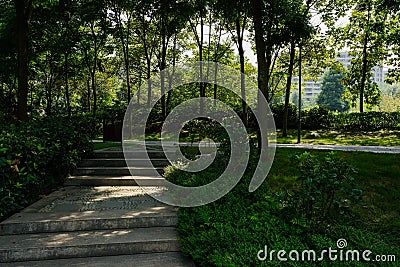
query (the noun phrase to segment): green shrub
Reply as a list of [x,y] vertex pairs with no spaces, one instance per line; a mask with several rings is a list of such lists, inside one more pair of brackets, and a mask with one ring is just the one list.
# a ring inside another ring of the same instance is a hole
[[[396,130],[400,129],[400,112],[377,112],[373,111],[361,113],[338,113],[330,111],[325,106],[316,106],[309,109],[302,110],[302,129],[307,130],[328,129],[350,131],[365,131],[388,130]],[[284,103],[277,104],[271,105],[271,110],[274,116],[276,127],[278,129],[283,129]],[[288,129],[297,129],[298,114],[297,107],[293,104],[289,104]]]
[[11,125],[7,127],[0,127],[0,172],[1,176],[0,185],[0,218],[7,216],[24,207],[29,203],[37,199],[39,195],[61,184],[66,176],[79,160],[82,155],[86,153],[90,153],[92,149],[91,139],[94,135],[94,121],[92,117],[84,116],[71,118],[65,117],[48,118],[42,119],[16,125]]
[[328,116],[330,112],[327,107],[321,106],[316,106],[309,109],[303,110],[302,111],[302,129],[313,130],[322,129],[327,128],[329,124],[328,117]]
[[291,221],[304,226],[308,227],[313,231],[324,229],[337,218],[343,218],[349,214],[350,207],[361,203],[361,190],[355,188],[352,184],[353,179],[352,175],[356,171],[345,162],[337,158],[335,152],[330,152],[321,160],[307,152],[302,154],[293,156],[294,163],[297,164],[299,171],[298,184],[298,188],[287,194],[283,201],[285,207],[284,212]]
[[[276,126],[276,128],[281,129],[283,128],[284,108],[285,107],[284,103],[278,103],[280,104],[275,104],[270,106],[271,110],[273,114]],[[289,129],[293,129],[297,127],[297,106],[292,103],[289,103],[288,110],[288,127]]]
[[328,117],[328,127],[332,129],[340,130],[353,131],[372,131],[385,129],[386,130],[391,130],[400,129],[400,112],[365,112],[363,113],[330,113]]
[[[314,250],[318,253],[329,247],[335,249],[337,240],[345,238],[348,242],[348,249],[371,250],[375,254],[385,255],[392,254],[399,255],[400,250],[398,244],[392,242],[382,233],[375,233],[363,225],[357,225],[352,218],[343,217],[347,220],[339,220],[329,217],[329,225],[325,225],[324,231],[314,231],[305,225],[296,223],[287,219],[290,214],[282,202],[281,193],[272,190],[266,183],[253,193],[248,192],[248,186],[258,159],[252,154],[248,170],[242,179],[232,191],[217,201],[201,207],[179,209],[178,232],[179,230],[183,252],[193,258],[198,266],[308,266],[312,265],[323,266],[365,266],[365,262],[357,262],[331,261],[327,259],[321,262],[293,261],[282,262],[277,260],[276,255],[277,250]],[[207,184],[216,178],[221,171],[221,166],[217,164],[199,173],[186,173],[179,170],[170,169],[167,175],[168,179],[176,184],[187,186],[197,186]],[[346,176],[352,173],[351,168],[345,163],[328,154],[325,158],[330,158],[319,162],[320,166],[315,169],[320,170],[325,166],[327,176],[332,178],[336,173],[340,176]],[[256,254],[263,249],[268,244],[268,250],[276,250],[274,260],[259,261]],[[312,165],[310,156],[302,156],[303,171],[307,172]],[[345,192],[353,187],[346,187],[341,179],[339,185],[333,184],[336,193],[345,187]],[[382,266],[396,266],[396,263],[389,263]],[[315,209],[321,210],[320,206],[315,206]],[[330,182],[324,182],[320,182],[324,184],[330,184]]]

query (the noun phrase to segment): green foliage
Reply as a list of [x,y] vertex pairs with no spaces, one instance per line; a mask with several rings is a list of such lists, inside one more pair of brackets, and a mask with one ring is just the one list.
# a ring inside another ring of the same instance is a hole
[[[280,103],[278,104],[270,105],[270,108],[273,114],[276,126],[276,128],[282,129],[283,127],[283,120],[285,111],[285,107],[284,103]],[[297,107],[293,103],[289,103],[288,110],[288,128],[295,128],[297,125]]]
[[[372,111],[360,113],[337,113],[329,111],[325,106],[316,106],[311,108],[302,110],[302,129],[307,130],[328,129],[342,131],[365,131],[388,130],[393,130],[400,129],[400,112],[382,112]],[[283,125],[284,103],[277,104],[274,104],[270,106],[272,112],[274,116],[276,127],[278,129],[282,129]],[[297,109],[295,105],[289,104],[288,129],[297,129]]]
[[363,112],[363,106],[364,102],[370,108],[377,105],[380,99],[380,92],[376,83],[372,81],[372,70],[376,65],[381,65],[383,60],[387,53],[387,49],[385,48],[386,30],[388,23],[387,17],[388,15],[388,9],[383,6],[379,0],[363,0],[361,1],[354,1],[354,5],[349,19],[349,23],[340,29],[342,41],[345,46],[349,47],[350,51],[349,54],[352,58],[350,65],[343,80],[345,85],[345,98],[349,100],[351,105],[355,108],[357,100],[360,102],[360,111]]
[[396,129],[400,129],[400,112],[372,112],[356,113],[341,113],[337,114],[331,113],[329,115],[329,128],[333,129],[349,131],[371,131],[385,129],[385,130]]
[[338,218],[343,219],[345,215],[349,215],[349,210],[353,205],[361,203],[361,195],[362,191],[353,187],[352,183],[355,170],[345,162],[337,158],[334,152],[328,153],[322,161],[308,152],[303,152],[305,153],[293,156],[293,160],[298,167],[299,171],[299,176],[297,180],[299,187],[288,194],[284,199],[284,203],[285,207],[283,211],[291,221],[309,227],[313,231],[319,231],[325,228]]
[[19,125],[12,125],[7,127],[3,124],[0,128],[1,133],[0,138],[0,172],[1,176],[0,185],[0,218],[8,215],[22,208],[32,201],[36,200],[39,195],[61,184],[66,176],[79,160],[82,155],[91,152],[92,148],[90,141],[93,136],[93,119],[90,117],[75,117],[73,118],[61,117],[42,119]]
[[344,91],[344,87],[341,81],[344,77],[343,73],[333,70],[329,70],[322,76],[321,92],[318,96],[317,103],[321,106],[326,106],[329,110],[334,111],[343,112],[349,110],[349,106],[347,102],[342,99]]
[[[252,155],[248,170],[242,179],[232,191],[217,201],[204,206],[192,208],[180,208],[178,213],[179,217],[178,228],[181,237],[182,251],[194,259],[198,266],[281,266],[282,262],[276,259],[272,261],[259,261],[256,254],[267,245],[269,251],[283,249],[287,251],[294,249],[300,251],[307,249],[321,251],[330,247],[335,248],[337,240],[341,238],[348,240],[348,249],[371,249],[374,254],[396,254],[400,252],[399,246],[383,233],[378,233],[359,225],[353,225],[353,220],[347,217],[343,220],[331,219],[329,225],[323,231],[319,232],[289,220],[288,216],[292,215],[282,203],[282,192],[271,190],[271,183],[265,183],[254,193],[248,193],[248,185],[257,162],[257,157]],[[176,184],[187,186],[203,185],[210,182],[216,178],[216,172],[221,172],[221,166],[215,165],[197,174],[187,173],[177,170],[169,170],[167,178]],[[332,184],[336,192],[340,192],[345,182],[334,177],[336,173],[341,177],[351,171],[346,164],[329,154],[324,154],[327,161],[320,161],[320,170],[324,166],[329,167],[324,172],[328,178],[339,180],[339,184]],[[285,177],[278,177],[276,182],[282,183],[282,179],[286,179],[291,166],[285,158],[280,158],[273,165],[279,164],[270,176],[283,172]],[[364,262],[335,262],[326,260],[318,263],[319,266],[364,266]],[[284,266],[310,266],[310,261],[298,262],[290,261],[284,262]],[[329,181],[323,183],[324,177],[316,183],[330,185]],[[301,160],[306,160],[310,157],[304,155]],[[292,185],[293,192],[297,187]],[[339,214],[341,212],[330,210]],[[292,171],[297,172],[297,168]]]
[[314,130],[328,127],[329,123],[328,119],[329,111],[326,107],[322,106],[316,106],[309,109],[302,110],[302,129]]

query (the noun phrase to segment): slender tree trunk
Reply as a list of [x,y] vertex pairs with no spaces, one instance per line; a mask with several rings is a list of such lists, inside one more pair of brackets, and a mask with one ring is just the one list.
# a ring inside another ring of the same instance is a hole
[[162,23],[161,30],[162,39],[161,62],[160,68],[161,72],[160,78],[161,80],[161,101],[162,115],[162,119],[165,120],[166,116],[166,107],[165,86],[165,77],[166,61],[166,53],[167,47],[166,34],[166,28],[165,19],[166,18],[162,17],[161,22]]
[[174,35],[173,46],[173,50],[172,69],[172,74],[169,75],[168,80],[168,91],[166,103],[167,111],[168,114],[168,108],[170,105],[171,100],[172,96],[172,92],[171,91],[173,79],[175,74],[176,60],[177,54],[176,56],[177,42],[177,34],[176,31]]
[[[205,97],[205,84],[202,82],[203,78],[203,62],[202,64],[203,59],[203,55],[204,29],[203,12],[201,10],[200,21],[200,37],[199,50],[200,70],[200,97]],[[203,115],[204,113],[204,103],[202,99],[200,101],[200,115]]]
[[131,87],[130,72],[130,68],[129,47],[130,25],[131,18],[131,14],[127,16],[127,32],[126,41],[124,34],[121,19],[121,12],[116,5],[114,8],[115,15],[115,19],[116,18],[119,31],[119,36],[121,43],[124,61],[124,65],[126,74],[127,96],[127,102],[128,106],[131,98]]
[[93,101],[93,107],[92,111],[94,115],[96,114],[97,110],[97,94],[96,83],[95,76],[95,72],[94,70],[91,74],[91,83],[92,87]]
[[53,98],[52,93],[53,73],[53,69],[51,64],[50,66],[50,70],[49,77],[48,77],[46,82],[47,92],[47,97],[46,110],[46,114],[47,116],[51,116],[52,114],[52,102]]
[[33,0],[28,1],[28,5],[29,6],[25,7],[25,0],[15,0],[16,13],[18,33],[18,92],[17,115],[18,119],[24,121],[28,120],[27,108],[28,88],[28,38],[29,24],[31,16],[33,9]]
[[151,103],[152,94],[151,89],[152,91],[152,85],[150,77],[151,77],[151,63],[148,59],[147,64],[147,78],[147,107],[150,107]]
[[243,45],[243,31],[242,31],[239,18],[237,18],[236,21],[237,43],[238,41],[238,50],[240,61],[241,80],[241,84],[242,110],[242,121],[247,128],[248,124],[248,116],[246,99],[245,82],[245,61]]
[[97,96],[96,79],[95,77],[97,68],[98,58],[98,49],[96,37],[94,30],[94,22],[91,22],[91,30],[92,34],[95,38],[94,45],[94,52],[93,67],[91,73],[91,80],[93,99],[93,107],[92,111],[94,115],[96,115],[97,109]]
[[268,86],[267,81],[268,67],[266,63],[266,48],[264,40],[263,28],[262,11],[262,0],[252,0],[253,12],[253,19],[255,36],[256,50],[257,55],[258,75],[258,85],[265,98],[268,99]]
[[88,79],[86,80],[87,84],[87,111],[90,112],[91,110],[91,94],[90,79]]
[[301,116],[302,102],[301,98],[302,94],[302,46],[300,43],[299,48],[299,90],[298,95],[299,93],[298,100],[298,138],[297,143],[300,144],[301,142]]
[[293,70],[294,66],[295,52],[295,43],[296,42],[292,41],[290,47],[290,56],[288,72],[285,95],[285,102],[283,124],[283,131],[282,135],[283,137],[287,137],[288,119],[288,111],[290,95],[292,78]]
[[64,69],[65,75],[65,95],[67,108],[68,116],[71,116],[71,107],[70,103],[69,88],[69,77],[68,73],[69,67],[69,55],[68,50],[65,54],[65,71]]
[[217,97],[217,89],[218,87],[217,82],[218,66],[219,52],[221,39],[222,33],[222,26],[220,26],[219,30],[218,41],[215,48],[214,55],[214,61],[215,65],[214,72],[214,78],[213,93],[214,103],[214,107],[216,107]]
[[[252,0],[252,7],[253,19],[255,38],[257,58],[258,70],[258,85],[259,89],[265,98],[268,99],[268,85],[267,81],[268,67],[266,63],[266,52],[264,39],[263,28],[263,24],[262,15],[263,5],[261,0]],[[257,132],[258,150],[259,155],[261,153],[262,145],[261,134],[258,126]],[[259,100],[258,108],[260,108],[260,102]]]
[[[365,34],[363,42],[362,62],[362,74],[360,86],[360,113],[364,112],[364,95],[365,87],[367,76],[367,50],[369,34],[368,33],[369,29],[368,28],[369,26],[367,25],[365,30]],[[370,18],[370,6],[368,6],[367,24],[369,24]]]

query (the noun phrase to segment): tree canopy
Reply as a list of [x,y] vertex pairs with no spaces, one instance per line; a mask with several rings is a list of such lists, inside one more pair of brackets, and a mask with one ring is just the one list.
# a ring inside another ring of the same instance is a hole
[[[380,99],[378,87],[371,79],[371,71],[374,66],[386,63],[390,66],[388,82],[396,83],[399,79],[399,11],[396,1],[366,0],[360,1],[336,1],[260,0],[222,1],[206,0],[196,1],[186,0],[168,1],[162,0],[120,1],[110,0],[72,1],[58,0],[39,1],[23,0],[4,0],[0,6],[0,115],[6,119],[17,118],[23,120],[37,116],[47,116],[58,114],[100,113],[112,107],[124,108],[136,93],[151,95],[155,89],[147,80],[156,72],[190,61],[199,60],[219,62],[230,65],[244,72],[258,70],[259,87],[269,101],[276,102],[283,97],[289,102],[292,83],[292,77],[298,66],[298,47],[303,46],[303,70],[307,75],[318,76],[327,69],[340,49],[347,48],[352,58],[352,64],[344,74],[345,96],[352,105],[359,103],[362,112],[364,103],[369,107],[378,104]],[[224,98],[224,92],[216,86],[199,84],[188,86],[183,94],[172,91],[161,99],[160,114],[165,117],[178,100],[185,96],[205,96],[215,98]],[[246,103],[234,100],[233,105],[239,104],[243,120],[248,118]],[[170,84],[169,80],[173,73],[169,73],[162,81],[162,91]],[[257,54],[257,62],[250,62],[246,55]],[[336,21],[347,17],[345,25],[337,25]],[[146,82],[146,92],[137,92]],[[258,77],[253,71],[249,76]],[[325,30],[321,30],[320,24],[324,24]],[[242,89],[246,86],[243,79]]]

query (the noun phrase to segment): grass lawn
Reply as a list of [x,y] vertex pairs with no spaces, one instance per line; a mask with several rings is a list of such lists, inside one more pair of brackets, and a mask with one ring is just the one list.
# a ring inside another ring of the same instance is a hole
[[[372,146],[400,146],[400,131],[386,130],[367,132],[344,132],[329,130],[314,130],[316,131],[303,130],[301,142],[305,144],[335,145],[349,145]],[[282,136],[282,130],[277,130],[277,142],[281,144],[293,144],[297,143],[297,130],[288,130],[288,137],[284,138]],[[191,135],[187,134],[180,138],[180,142],[195,142],[199,141],[199,134]],[[146,134],[146,141],[160,141],[160,136],[159,132],[154,134]],[[307,139],[305,138],[310,132],[317,132],[322,138],[314,139]],[[117,145],[110,143],[104,143],[102,146],[100,142],[95,144],[95,149],[98,149]],[[251,134],[252,139],[257,137],[253,134]]]
[[[394,154],[380,154],[361,152],[351,152],[337,151],[336,154],[356,169],[357,173],[354,175],[356,186],[363,190],[364,199],[365,205],[355,210],[358,214],[360,220],[372,227],[388,232],[395,231],[400,229],[400,155]],[[278,148],[274,162],[266,182],[271,187],[277,190],[281,188],[289,189],[292,185],[297,175],[298,171],[296,167],[292,165],[288,157],[291,154],[300,153],[306,150],[300,149]],[[312,150],[312,154],[323,156],[328,152]]]
[[[400,146],[400,131],[395,131],[385,130],[369,132],[343,132],[328,130],[317,130],[313,131],[303,130],[302,133],[302,143],[311,144],[334,145],[350,145],[373,146]],[[288,137],[284,138],[282,136],[282,131],[278,129],[277,134],[277,142],[280,143],[292,144],[297,143],[297,130],[288,130]],[[320,134],[321,138],[317,139],[305,139],[304,137],[311,132],[315,132]]]
[[[298,171],[288,156],[306,151],[301,149],[278,148],[272,168],[266,182],[254,193],[248,193],[248,185],[253,173],[248,173],[231,192],[219,200],[204,206],[192,208],[180,208],[178,228],[181,236],[182,250],[193,258],[199,266],[309,266],[314,264],[307,262],[292,262],[267,261],[261,262],[257,259],[257,252],[267,244],[271,250],[312,249],[320,251],[329,247],[335,248],[337,239],[343,238],[347,240],[349,249],[370,250],[376,255],[397,255],[397,263],[378,264],[361,262],[338,262],[326,261],[318,262],[317,266],[398,266],[400,254],[400,156],[391,154],[377,154],[361,152],[337,152],[338,157],[346,161],[358,171],[354,176],[355,186],[363,190],[363,204],[352,208],[352,215],[345,217],[339,214],[326,227],[322,233],[283,219],[291,214],[282,214],[282,209],[278,207],[279,192],[289,191],[294,187]],[[167,178],[175,183],[188,186],[207,183],[219,176],[221,166],[216,165],[198,174],[186,174],[180,171],[169,170],[166,174]],[[322,158],[327,152],[311,151],[312,154]],[[253,166],[258,162],[253,160]]]
[[115,142],[94,142],[93,145],[93,149],[96,150],[112,147],[121,147],[121,143]]

